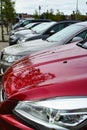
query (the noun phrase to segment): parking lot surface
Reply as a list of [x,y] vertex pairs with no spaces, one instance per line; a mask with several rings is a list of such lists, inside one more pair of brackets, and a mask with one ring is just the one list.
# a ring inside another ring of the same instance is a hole
[[10,45],[9,44],[8,42],[7,42],[0,42],[0,53],[2,49]]

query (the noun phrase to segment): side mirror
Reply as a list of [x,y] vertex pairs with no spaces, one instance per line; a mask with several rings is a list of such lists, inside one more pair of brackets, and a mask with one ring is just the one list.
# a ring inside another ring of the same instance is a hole
[[82,42],[83,40],[83,38],[79,37],[74,37],[71,41],[71,42],[75,42],[79,41]]
[[51,35],[55,33],[54,29],[53,31],[52,29],[50,32]]
[[87,49],[87,43],[86,41],[83,45],[84,48]]

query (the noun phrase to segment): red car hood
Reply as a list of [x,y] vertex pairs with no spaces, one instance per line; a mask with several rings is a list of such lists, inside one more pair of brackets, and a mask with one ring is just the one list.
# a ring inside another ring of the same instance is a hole
[[[76,43],[72,43],[74,44],[71,44],[63,46],[57,48],[46,52],[41,54],[37,54],[34,56],[28,57],[28,56],[22,59],[11,66],[6,72],[3,78],[3,84],[5,92],[7,97],[14,96],[12,95],[21,93],[24,95],[25,91],[35,90],[34,94],[36,94],[38,98],[38,96],[42,96],[41,92],[45,93],[45,97],[56,96],[72,96],[76,95],[80,96],[83,95],[87,95],[87,54],[87,50],[77,46]],[[19,98],[23,98],[27,96],[20,96]],[[34,95],[33,97],[31,93],[32,98],[34,98]]]

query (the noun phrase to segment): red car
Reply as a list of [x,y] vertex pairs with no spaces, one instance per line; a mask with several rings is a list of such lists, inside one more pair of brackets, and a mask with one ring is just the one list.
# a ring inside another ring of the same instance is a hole
[[1,96],[0,100],[2,101],[0,104],[0,130],[55,130],[87,130],[87,43],[81,44],[83,43],[75,43],[63,46],[62,46],[49,51],[43,52],[30,57],[27,56],[18,62],[14,63],[5,73],[4,77],[3,78],[1,90]]

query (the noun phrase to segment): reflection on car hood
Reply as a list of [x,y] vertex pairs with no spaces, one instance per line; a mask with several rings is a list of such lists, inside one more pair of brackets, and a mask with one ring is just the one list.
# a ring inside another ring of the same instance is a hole
[[37,33],[33,33],[25,35],[25,38],[29,38],[29,37],[41,35]]
[[[16,99],[18,98],[22,98],[19,100],[21,100],[28,97],[29,100],[29,96],[33,98],[34,98],[35,93],[37,96],[35,97],[41,98],[39,97],[44,97],[45,92],[46,94],[45,96],[51,97],[54,96],[72,96],[79,95],[79,96],[83,95],[87,95],[87,93],[85,90],[87,87],[87,50],[79,47],[78,46],[77,47],[75,43],[63,46],[59,49],[57,49],[57,48],[42,54],[24,58],[18,62],[14,64],[7,70],[3,78],[4,89],[8,97],[13,95],[16,94],[23,93],[24,96],[15,97]],[[28,93],[26,96],[25,91],[28,91]],[[40,92],[40,91],[42,91],[41,95]],[[38,93],[39,90],[39,95]],[[29,94],[30,91],[30,96]],[[33,96],[31,95],[34,94]]]

